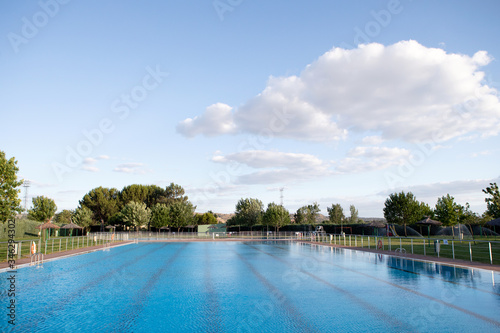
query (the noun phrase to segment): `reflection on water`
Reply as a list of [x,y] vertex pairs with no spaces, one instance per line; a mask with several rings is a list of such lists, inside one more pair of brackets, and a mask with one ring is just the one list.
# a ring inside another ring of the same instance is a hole
[[[418,277],[418,275],[423,275],[433,277],[439,277],[450,282],[463,282],[474,283],[475,278],[481,278],[481,270],[476,270],[444,265],[437,263],[416,261],[414,260],[397,257],[393,257],[387,256],[387,265],[392,269],[390,274],[397,274],[399,278],[404,277],[411,279]],[[413,273],[411,274],[400,275],[394,270],[398,270]]]

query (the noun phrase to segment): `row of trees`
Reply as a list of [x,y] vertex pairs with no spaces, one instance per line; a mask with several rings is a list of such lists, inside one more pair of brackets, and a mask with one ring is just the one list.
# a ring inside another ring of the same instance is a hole
[[407,193],[403,192],[390,194],[385,202],[384,215],[388,223],[396,224],[405,226],[411,224],[413,224],[426,217],[432,218],[442,222],[444,226],[451,226],[458,223],[465,224],[481,224],[490,220],[500,217],[500,195],[497,183],[491,183],[488,187],[482,191],[490,196],[485,199],[487,206],[487,211],[481,216],[471,211],[469,203],[462,205],[456,202],[454,197],[448,194],[439,198],[434,208],[423,202],[418,201],[412,192]]
[[138,229],[142,226],[161,228],[162,227],[173,227],[179,229],[191,224],[216,223],[216,217],[210,212],[203,214],[195,214],[195,207],[188,199],[182,186],[172,183],[165,188],[154,185],[140,185],[136,184],[127,186],[120,191],[114,188],[106,188],[100,187],[92,189],[79,202],[79,207],[75,210],[74,217],[75,222],[83,226],[87,226],[99,224],[103,226],[108,225],[119,225],[136,227]]
[[[315,202],[312,204],[300,207],[293,215],[293,221],[291,215],[286,208],[273,202],[268,204],[267,208],[264,212],[264,205],[259,199],[251,198],[242,199],[237,202],[235,210],[235,214],[227,223],[228,226],[243,226],[251,228],[259,224],[276,228],[277,232],[282,227],[292,223],[301,225],[304,224],[316,224],[320,213],[319,203]],[[358,219],[358,211],[352,204],[350,207],[351,215],[348,219],[344,216],[342,207],[339,204],[333,205],[327,208],[329,215],[329,220],[332,224],[351,223],[358,223],[362,221]]]

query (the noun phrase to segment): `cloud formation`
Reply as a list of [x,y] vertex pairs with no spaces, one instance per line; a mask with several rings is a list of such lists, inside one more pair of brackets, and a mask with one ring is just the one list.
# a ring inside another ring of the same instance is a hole
[[314,156],[309,154],[288,153],[262,150],[250,150],[224,155],[217,155],[212,158],[212,161],[219,163],[238,165],[243,165],[256,170],[249,173],[238,175],[235,182],[239,184],[263,184],[293,182],[306,180],[328,175],[333,173],[329,164]]
[[344,139],[350,131],[377,133],[384,140],[398,139],[410,142],[443,141],[464,135],[478,134],[482,136],[497,135],[500,130],[500,104],[496,90],[483,82],[485,74],[479,70],[493,59],[484,51],[479,51],[472,56],[447,53],[441,49],[426,47],[415,41],[402,41],[389,46],[373,43],[359,46],[355,49],[335,48],[327,52],[305,68],[299,76],[271,77],[263,91],[234,111],[230,105],[218,103],[208,107],[203,115],[187,119],[178,124],[177,131],[188,137],[199,135],[211,136],[241,132],[259,134],[264,129],[271,130],[276,137],[310,141],[332,141]]
[[122,163],[124,164],[120,164],[112,170],[115,172],[119,172],[131,174],[145,174],[151,172],[145,168],[143,163]]
[[376,147],[366,147],[360,146],[349,151],[346,157],[337,163],[336,171],[340,173],[358,173],[384,169],[396,165],[398,165],[410,157],[410,151],[402,148]]

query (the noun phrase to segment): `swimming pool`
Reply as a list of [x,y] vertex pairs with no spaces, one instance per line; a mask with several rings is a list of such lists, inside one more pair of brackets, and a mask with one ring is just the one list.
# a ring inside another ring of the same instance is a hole
[[[471,270],[403,259],[363,252],[290,242],[181,242],[175,243],[138,243],[45,263],[43,268],[30,267],[18,269],[16,276],[16,324],[14,330],[4,317],[0,325],[1,331],[24,332],[300,332],[463,332],[478,331],[485,332],[500,331],[500,285],[500,274],[484,270]],[[8,302],[5,290],[9,289],[8,272],[2,272],[1,277],[1,297]]]

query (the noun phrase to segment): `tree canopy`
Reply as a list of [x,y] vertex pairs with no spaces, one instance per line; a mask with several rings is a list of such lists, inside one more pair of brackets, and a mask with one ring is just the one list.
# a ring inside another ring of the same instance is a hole
[[316,222],[316,218],[318,215],[320,211],[319,204],[315,202],[311,205],[311,204],[306,206],[300,207],[294,215],[294,219],[296,224],[315,224]]
[[32,199],[33,208],[29,210],[29,217],[37,221],[44,222],[52,218],[57,210],[57,207],[53,199],[48,198],[43,196],[37,196]]
[[109,188],[99,187],[93,189],[86,194],[79,202],[80,206],[86,207],[92,211],[93,215],[93,220],[98,223],[105,222],[105,223],[114,215],[119,212],[119,194],[118,190],[114,188]]
[[86,207],[84,206],[76,209],[72,215],[72,221],[79,226],[85,228],[87,231],[91,228],[89,227],[95,223],[92,219],[92,211]]
[[151,212],[151,225],[154,227],[159,228],[164,227],[168,227],[170,223],[170,210],[168,206],[164,204],[162,204],[158,203],[152,207]]
[[262,201],[252,198],[242,199],[237,202],[233,223],[238,225],[250,227],[250,228],[255,225],[261,223],[262,220],[263,208],[264,207]]
[[350,213],[349,222],[350,224],[354,224],[358,223],[358,211],[355,207],[354,205],[350,205]]
[[199,225],[217,224],[217,219],[215,215],[211,212],[210,211],[202,214],[196,214],[195,219],[196,224]]
[[384,215],[388,223],[396,224],[405,226],[405,235],[406,233],[406,225],[416,223],[423,217],[423,213],[425,209],[425,204],[420,203],[411,192],[406,193],[404,192],[390,194],[388,199],[385,200]]
[[63,210],[55,215],[55,222],[61,224],[67,224],[71,223],[71,217],[73,213],[69,210]]
[[21,200],[17,195],[21,192],[19,187],[23,184],[23,180],[17,180],[17,172],[20,170],[17,166],[17,162],[14,157],[7,159],[4,152],[0,150],[0,222],[3,222],[12,217],[17,213],[19,213],[23,210],[20,205]]
[[267,208],[263,215],[262,220],[263,220],[263,224],[275,227],[277,232],[278,232],[280,228],[287,225],[291,223],[289,211],[285,209],[282,205],[278,205],[274,203],[269,203]]
[[195,207],[188,201],[183,202],[181,201],[176,201],[168,206],[169,212],[169,219],[171,227],[177,227],[179,232],[181,228],[193,223]]
[[149,222],[151,214],[151,210],[147,207],[145,203],[141,202],[130,201],[122,208],[121,213],[123,221],[130,225],[135,226],[137,231],[139,230],[141,226],[145,225]]
[[438,199],[434,211],[435,215],[438,220],[443,223],[444,226],[449,226],[454,225],[459,222],[459,220],[462,214],[463,208],[462,206],[456,203],[454,197],[449,194]]
[[345,220],[345,216],[343,212],[343,209],[340,204],[336,203],[338,204],[332,204],[332,206],[327,208],[330,223],[335,224],[340,224]]
[[487,203],[487,209],[486,214],[492,217],[493,219],[500,218],[500,193],[498,185],[495,183],[489,183],[491,184],[487,188],[482,190],[484,193],[489,195],[489,197],[485,198],[485,202]]

